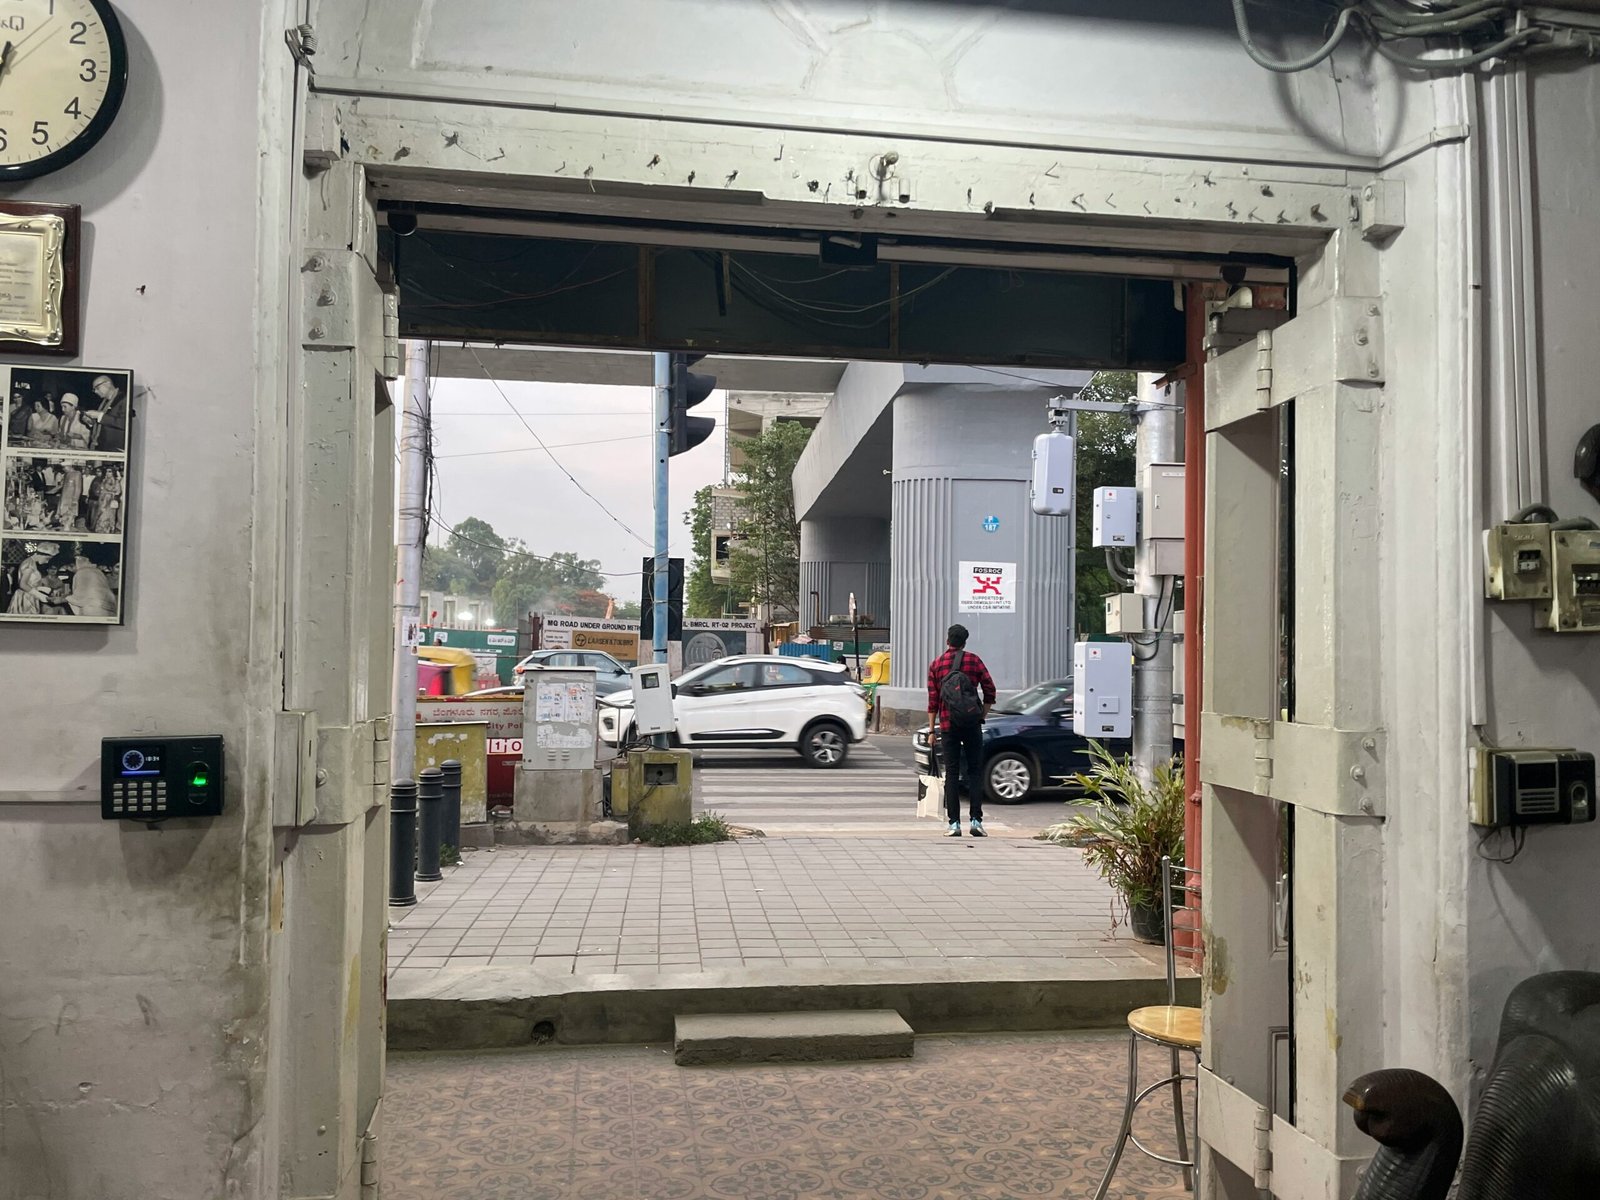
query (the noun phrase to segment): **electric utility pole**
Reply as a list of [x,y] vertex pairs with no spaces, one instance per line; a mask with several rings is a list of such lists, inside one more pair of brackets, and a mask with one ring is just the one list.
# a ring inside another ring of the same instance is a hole
[[398,562],[395,607],[394,688],[390,754],[391,782],[411,780],[415,773],[415,730],[418,683],[418,647],[421,636],[420,596],[423,550],[427,533],[424,509],[429,430],[429,344],[419,340],[408,340],[405,345],[404,405],[401,444],[401,481],[399,501]]
[[1172,464],[1182,460],[1181,431],[1182,409],[1154,387],[1155,376],[1139,375],[1136,409],[1136,476],[1142,503],[1133,590],[1142,598],[1144,635],[1131,638],[1134,661],[1133,698],[1133,760],[1137,777],[1149,784],[1156,768],[1173,756],[1173,626],[1182,562],[1182,542],[1150,536],[1159,526],[1152,498],[1151,469],[1155,464]]

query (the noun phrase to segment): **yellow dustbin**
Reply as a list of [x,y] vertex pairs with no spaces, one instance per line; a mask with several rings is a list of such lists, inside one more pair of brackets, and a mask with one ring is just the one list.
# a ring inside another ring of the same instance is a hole
[[889,681],[891,656],[889,651],[878,651],[871,654],[866,661],[862,682],[871,685],[887,685]]

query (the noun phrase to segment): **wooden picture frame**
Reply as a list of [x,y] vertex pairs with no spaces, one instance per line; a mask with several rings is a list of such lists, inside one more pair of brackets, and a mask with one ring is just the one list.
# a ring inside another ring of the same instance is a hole
[[0,201],[0,354],[75,357],[80,353],[80,267],[82,228],[80,206],[74,205]]

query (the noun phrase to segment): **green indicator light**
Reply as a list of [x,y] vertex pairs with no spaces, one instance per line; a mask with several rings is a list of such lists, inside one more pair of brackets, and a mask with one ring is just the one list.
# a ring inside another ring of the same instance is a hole
[[196,788],[203,788],[207,786],[209,781],[207,773],[203,771],[194,771],[191,777],[191,787]]

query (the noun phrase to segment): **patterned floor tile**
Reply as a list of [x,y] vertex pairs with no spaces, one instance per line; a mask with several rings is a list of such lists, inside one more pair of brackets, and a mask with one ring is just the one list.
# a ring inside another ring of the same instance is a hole
[[[1125,1091],[1126,1040],[1122,1034],[919,1039],[915,1058],[877,1063],[679,1069],[660,1046],[469,1055],[396,1055],[391,1058],[383,1191],[387,1200],[1016,1200],[1091,1196],[1105,1167]],[[1175,1170],[1128,1151],[1111,1191],[1116,1200],[1180,1200],[1187,1195]],[[1171,1146],[1172,1115],[1165,1098],[1152,1098],[1137,1127],[1157,1148]],[[1166,1060],[1151,1052],[1144,1065],[1150,1079]]]

